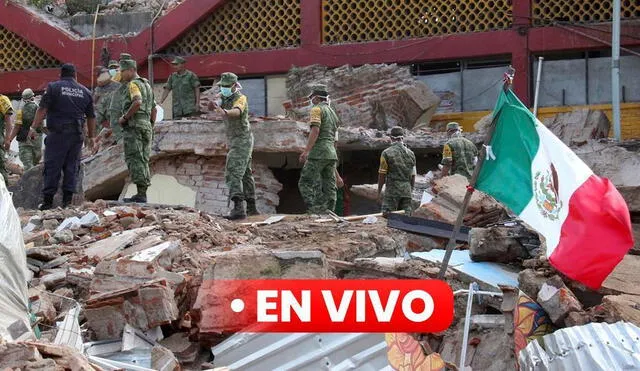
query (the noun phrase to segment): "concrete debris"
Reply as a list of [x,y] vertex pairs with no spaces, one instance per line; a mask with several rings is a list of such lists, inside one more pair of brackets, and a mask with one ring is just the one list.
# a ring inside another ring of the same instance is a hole
[[559,276],[554,276],[541,285],[542,286],[537,296],[537,301],[549,315],[554,324],[560,326],[564,324],[564,320],[571,312],[582,311],[582,305],[575,296],[572,291],[568,289],[562,280]]
[[[444,221],[451,224],[455,223],[458,214],[462,206],[463,200],[467,191],[468,180],[459,174],[435,180],[432,191],[435,195],[431,202],[422,205],[414,212],[414,216],[434,220]],[[506,209],[491,197],[481,192],[476,190],[471,198],[464,220],[464,225],[472,227],[480,227],[490,225],[506,219],[507,215]]]
[[535,255],[540,247],[540,242],[537,233],[528,230],[520,224],[514,227],[500,226],[489,228],[472,228],[469,237],[469,246],[470,256],[473,261],[491,261],[501,263],[509,263],[528,258],[532,255],[530,251]]
[[543,124],[549,128],[553,133],[567,145],[571,147],[581,146],[592,140],[606,138],[609,136],[610,122],[608,118],[604,112],[599,110],[581,109],[564,113],[560,113],[551,118],[544,120]]

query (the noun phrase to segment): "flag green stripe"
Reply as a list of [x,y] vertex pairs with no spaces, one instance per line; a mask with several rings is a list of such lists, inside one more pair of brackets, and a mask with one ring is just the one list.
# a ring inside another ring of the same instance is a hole
[[507,206],[518,215],[522,212],[533,197],[531,165],[538,151],[540,141],[535,126],[535,118],[510,90],[506,93],[502,92],[493,115],[499,112],[499,116],[495,131],[491,142],[492,150],[496,157],[496,161],[486,158],[483,164],[477,181],[476,188],[490,195]]

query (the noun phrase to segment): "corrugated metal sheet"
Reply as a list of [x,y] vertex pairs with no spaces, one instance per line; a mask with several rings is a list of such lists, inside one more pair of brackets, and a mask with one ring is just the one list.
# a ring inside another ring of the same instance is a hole
[[640,370],[640,328],[630,323],[619,322],[614,324],[594,323],[582,326],[562,329],[543,337],[544,348],[535,340],[519,353],[520,370],[550,371],[579,370],[602,371],[617,370]]
[[326,370],[337,371],[352,370],[375,371],[391,371],[387,358],[387,345],[383,334],[325,334],[303,333],[289,334],[267,333],[237,333],[211,350],[215,356],[214,363],[216,367],[227,367],[231,370],[241,370],[246,371],[257,370]]

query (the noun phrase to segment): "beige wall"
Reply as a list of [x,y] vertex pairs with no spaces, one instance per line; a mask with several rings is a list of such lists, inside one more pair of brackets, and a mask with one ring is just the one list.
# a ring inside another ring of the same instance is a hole
[[274,75],[272,76],[266,76],[267,94],[267,102],[268,116],[276,116],[286,114],[282,103],[287,100],[286,79],[286,75]]

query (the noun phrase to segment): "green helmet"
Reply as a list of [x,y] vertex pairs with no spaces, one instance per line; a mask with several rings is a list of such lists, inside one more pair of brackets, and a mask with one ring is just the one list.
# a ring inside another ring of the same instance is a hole
[[22,99],[26,100],[30,99],[34,97],[34,92],[29,87],[22,92]]
[[186,62],[184,58],[178,56],[177,55],[171,63],[175,65],[185,64]]
[[317,84],[310,86],[310,88],[311,92],[309,96],[310,97],[317,96],[326,98],[329,95],[327,87],[325,84]]
[[446,130],[449,131],[456,131],[461,129],[459,124],[456,122],[449,122],[446,127]]
[[403,128],[399,126],[394,126],[390,131],[390,136],[396,138],[405,136],[404,135],[404,130]]

